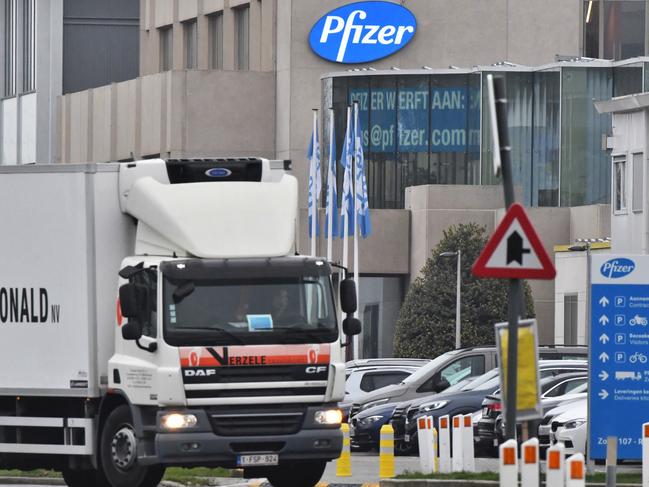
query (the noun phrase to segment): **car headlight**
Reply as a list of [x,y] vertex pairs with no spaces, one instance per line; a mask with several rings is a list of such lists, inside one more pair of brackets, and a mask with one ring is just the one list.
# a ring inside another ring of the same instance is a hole
[[564,426],[565,429],[574,429],[579,427],[586,423],[586,419],[578,419],[576,420],[570,421],[565,423]]
[[197,423],[197,417],[192,414],[187,414],[173,413],[165,415],[161,418],[161,424],[162,428],[172,430],[185,429],[194,427]]
[[383,398],[383,399],[372,401],[363,405],[360,409],[361,411],[369,409],[369,408],[384,404],[388,402],[389,398]]
[[339,409],[330,409],[328,410],[324,410],[316,411],[314,417],[315,422],[322,425],[338,425],[342,423],[343,417],[343,412]]
[[374,423],[383,419],[384,417],[380,415],[373,415],[359,420],[358,423],[361,426],[368,426]]
[[425,412],[432,411],[440,409],[444,407],[448,404],[449,401],[439,401],[426,405],[421,408],[421,410]]

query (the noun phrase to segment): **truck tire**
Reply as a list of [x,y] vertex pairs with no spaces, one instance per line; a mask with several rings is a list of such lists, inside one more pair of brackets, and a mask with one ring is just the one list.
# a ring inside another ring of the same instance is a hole
[[74,470],[66,469],[62,471],[63,479],[68,487],[86,487],[90,486],[101,487],[111,487],[102,471],[94,470]]
[[109,483],[112,487],[154,487],[158,485],[164,475],[165,467],[155,466],[141,466],[137,460],[137,440],[129,407],[123,404],[111,412],[106,420],[101,436],[100,447],[100,456],[102,468]]
[[282,465],[269,469],[267,477],[270,483],[275,487],[314,487],[320,480],[324,472],[327,461],[309,461],[286,465]]

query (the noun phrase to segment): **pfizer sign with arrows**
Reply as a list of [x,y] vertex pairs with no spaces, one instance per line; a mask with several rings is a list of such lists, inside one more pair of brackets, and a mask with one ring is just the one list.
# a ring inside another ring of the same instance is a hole
[[384,1],[369,1],[349,4],[331,11],[318,20],[311,30],[309,40],[312,50],[319,56],[330,61],[349,64],[371,62],[391,55],[406,46],[414,36],[416,29],[416,19],[408,9],[398,4]]

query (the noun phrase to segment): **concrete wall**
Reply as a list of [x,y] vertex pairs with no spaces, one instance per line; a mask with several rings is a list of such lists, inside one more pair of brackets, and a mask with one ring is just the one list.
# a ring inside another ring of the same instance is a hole
[[174,48],[173,69],[184,69],[184,49],[183,22],[196,19],[197,25],[198,69],[209,69],[209,24],[207,16],[217,13],[223,14],[223,70],[235,70],[235,23],[234,8],[249,7],[249,71],[272,71],[275,67],[275,29],[277,0],[140,0],[140,14],[142,20],[140,24],[140,76],[159,72],[160,61],[159,42],[160,44],[159,27],[172,26]]
[[600,205],[591,205],[575,207],[570,207],[570,226],[571,232],[569,241],[562,243],[571,243],[581,239],[605,238],[611,236],[611,212],[610,205],[606,204]]
[[[409,251],[411,239],[410,226],[410,216],[408,210],[376,210],[371,210],[372,232],[367,239],[359,239],[359,266],[361,274],[390,275],[405,275],[409,273]],[[311,241],[308,236],[308,212],[305,208],[299,212],[298,249],[300,254],[311,255]],[[332,261],[342,262],[343,242],[341,238],[334,238],[332,247],[333,253]],[[322,236],[316,240],[316,255],[325,257],[327,253],[326,239]],[[349,238],[348,257],[348,267],[352,273],[354,269],[352,247],[353,241]],[[321,209],[319,216],[322,232],[324,228],[325,212]]]
[[275,152],[274,143],[274,77],[272,73],[211,71],[170,71],[107,86],[63,96],[61,100],[60,124],[61,128],[59,160],[63,162],[126,160],[160,154],[165,157],[254,156],[273,157]]
[[[0,100],[0,164],[4,165],[40,162],[52,162],[56,151],[57,135],[57,97],[61,94],[62,72],[62,38],[63,0],[36,0],[35,5],[36,10],[35,43],[35,64],[36,74],[34,91],[23,92],[23,51],[22,47],[23,24],[21,20],[22,3],[18,2],[19,18],[16,35],[16,95]],[[0,67],[4,66],[4,36],[0,36]],[[4,75],[0,72],[0,93],[4,93],[3,81]],[[0,8],[0,25],[4,25],[4,8]]]

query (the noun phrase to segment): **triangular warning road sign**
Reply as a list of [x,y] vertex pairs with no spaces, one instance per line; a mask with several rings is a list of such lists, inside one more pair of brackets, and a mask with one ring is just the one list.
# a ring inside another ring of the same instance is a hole
[[516,202],[510,208],[472,267],[473,274],[478,277],[505,278],[536,279],[554,279],[556,272],[554,266],[535,231],[523,207]]

